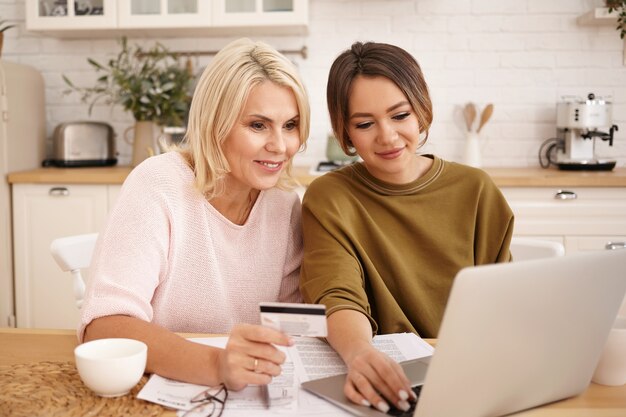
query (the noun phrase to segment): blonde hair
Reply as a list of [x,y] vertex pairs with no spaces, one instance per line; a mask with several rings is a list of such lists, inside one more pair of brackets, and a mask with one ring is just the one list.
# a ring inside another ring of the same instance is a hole
[[[263,42],[254,42],[246,38],[242,38],[227,45],[218,53],[204,71],[196,87],[191,104],[185,141],[188,147],[179,151],[183,154],[194,171],[196,188],[209,199],[223,193],[223,180],[230,170],[221,145],[239,118],[251,89],[266,80],[291,89],[296,99],[300,118],[299,122],[300,146],[304,147],[309,134],[310,120],[310,110],[307,93],[293,64],[275,49]],[[278,188],[289,189],[295,184],[290,173],[292,164],[290,160],[277,184]]]

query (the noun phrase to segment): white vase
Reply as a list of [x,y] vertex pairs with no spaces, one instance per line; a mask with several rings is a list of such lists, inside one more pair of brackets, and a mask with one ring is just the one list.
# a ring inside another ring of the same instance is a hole
[[482,165],[481,150],[480,137],[477,133],[473,132],[468,132],[466,137],[465,146],[463,157],[463,163],[470,166],[475,167],[481,167]]

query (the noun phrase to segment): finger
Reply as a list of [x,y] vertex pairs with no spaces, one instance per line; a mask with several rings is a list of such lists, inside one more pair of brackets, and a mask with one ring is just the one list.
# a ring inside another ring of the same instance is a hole
[[404,400],[410,399],[415,400],[417,398],[415,394],[412,389],[412,385],[411,382],[406,375],[401,365],[394,361],[392,361],[391,364],[395,371],[394,375],[399,378],[399,382],[403,387],[398,396]]
[[[223,361],[220,366],[222,369],[222,380],[228,388],[237,391],[242,389],[251,384],[267,384],[271,382],[273,376],[263,372],[258,372],[258,370],[265,370],[266,366],[263,361],[257,358],[253,358],[240,352],[226,352],[223,356]],[[254,369],[256,364],[257,372]]]
[[271,383],[273,378],[269,375],[264,373],[259,373],[249,372],[246,376],[246,380],[248,381],[248,384],[257,385],[266,385]]
[[286,355],[275,347],[271,337],[266,337],[268,332],[277,334],[285,337],[287,336],[273,329],[266,328],[261,326],[245,325],[240,325],[234,328],[227,345],[227,349],[231,349],[247,353],[255,357],[261,357],[279,364],[283,364]]
[[276,365],[280,365],[284,363],[286,359],[286,354],[274,346],[270,344],[256,343],[249,342],[247,348],[244,350],[247,355],[253,358],[261,359],[275,363]]
[[261,359],[256,358],[254,365],[253,372],[259,373],[263,373],[269,375],[273,377],[278,376],[282,373],[281,367],[272,362]]
[[248,340],[256,342],[269,343],[284,346],[293,346],[294,340],[283,332],[268,327],[257,325],[241,325],[240,328],[244,337]]
[[[406,386],[401,382],[406,378],[402,370],[395,362],[386,358],[382,360],[377,360],[370,362],[370,366],[362,366],[356,369],[360,369],[363,375],[375,389],[379,393],[388,401],[393,404],[398,408],[402,410],[407,410],[411,407],[408,402],[410,386]],[[366,394],[366,398],[370,399]],[[358,386],[359,390],[362,388]]]
[[406,376],[401,366],[396,362],[390,359],[386,360],[388,361],[374,363],[374,367],[379,376],[385,383],[390,390],[394,395],[394,399],[386,397],[395,403],[399,401],[407,401],[413,393],[412,391],[410,382]]
[[362,374],[358,372],[353,372],[349,377],[344,388],[344,394],[345,392],[347,397],[351,388],[358,393],[368,402],[380,411],[384,413],[388,412],[390,408],[388,403],[378,393],[367,378]]
[[266,374],[272,377],[279,376],[282,372],[282,368],[273,362],[264,360],[264,359],[246,356],[236,353],[229,356],[229,365],[230,369],[240,369],[248,372]]
[[393,372],[391,367],[388,363],[387,357],[379,354],[355,357],[351,365],[355,372],[355,378],[354,382],[361,393],[368,397],[361,389],[361,385],[360,376],[363,376],[367,381],[377,392],[381,394],[393,403],[397,402],[399,398],[393,391],[392,387],[387,384],[386,378]]
[[347,378],[344,388],[344,393],[347,398],[354,403],[369,407],[371,406],[371,403],[357,391],[353,384]]
[[257,342],[243,338],[239,335],[231,339],[225,348],[229,351],[241,353],[253,358],[258,358],[267,360],[279,365],[283,364],[286,359],[286,354],[272,344],[269,343]]

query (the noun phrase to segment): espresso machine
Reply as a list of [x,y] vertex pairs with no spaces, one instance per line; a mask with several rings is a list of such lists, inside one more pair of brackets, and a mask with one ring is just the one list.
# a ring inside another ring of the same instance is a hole
[[[595,153],[596,140],[609,141],[609,147],[613,145],[614,132],[618,130],[618,126],[612,123],[612,103],[591,93],[586,98],[574,97],[565,97],[561,102],[557,103],[557,110],[556,137],[549,139],[542,144],[539,154],[540,165],[545,168],[554,165],[563,170],[611,170],[616,166],[616,161],[612,160],[599,159]],[[600,131],[604,128],[608,128],[608,132]]]

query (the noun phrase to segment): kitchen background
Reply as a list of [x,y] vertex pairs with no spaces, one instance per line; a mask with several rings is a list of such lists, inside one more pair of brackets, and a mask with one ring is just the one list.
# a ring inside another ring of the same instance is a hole
[[[50,243],[57,237],[101,231],[130,168],[22,171],[37,166],[42,159],[37,149],[50,142],[57,124],[87,119],[110,123],[115,129],[121,166],[131,162],[132,147],[123,140],[125,130],[135,125],[130,113],[103,104],[95,108],[91,118],[79,94],[64,95],[63,74],[81,87],[94,87],[98,75],[86,58],[105,63],[120,52],[120,26],[135,32],[128,42],[149,49],[159,40],[172,52],[191,51],[191,63],[198,73],[211,59],[211,55],[198,54],[219,49],[236,37],[245,36],[264,40],[287,53],[299,68],[310,93],[312,105],[312,127],[308,150],[295,158],[299,174],[325,157],[326,141],[330,128],[324,99],[327,73],[332,60],[356,39],[391,42],[412,51],[422,65],[433,97],[435,116],[427,150],[450,160],[462,161],[467,140],[462,108],[472,100],[481,110],[493,102],[496,110],[480,136],[484,164],[516,214],[515,236],[554,241],[564,246],[566,254],[626,246],[626,69],[623,44],[613,17],[584,18],[604,7],[604,0],[210,0],[0,0],[0,32],[4,37],[0,74],[3,114],[0,125],[0,173],[7,181],[0,181],[0,326],[74,328],[78,315],[68,274],[61,271],[50,255]],[[620,168],[608,175],[537,170],[540,144],[556,135],[556,107],[562,96],[586,97],[589,92],[613,99],[614,123],[620,126],[613,148],[596,139],[598,156],[617,160]],[[197,13],[158,15],[131,12],[131,8],[157,5],[197,7]],[[46,107],[36,105],[43,87],[27,66],[35,67],[45,78]],[[262,9],[266,14],[240,13],[243,3]],[[66,4],[79,16],[56,18]],[[54,38],[53,32],[66,36],[81,30],[81,38]],[[47,32],[36,33],[25,30],[26,22]],[[262,29],[273,36],[258,36],[261,24],[273,25]],[[306,184],[315,176],[302,174],[299,178]],[[83,16],[90,3],[95,16]],[[307,57],[298,53],[306,46]],[[307,31],[300,30],[307,20]],[[194,22],[199,26],[190,34]]]
[[[556,104],[563,95],[586,95],[590,92],[602,97],[611,96],[614,106],[614,123],[620,126],[613,147],[598,143],[598,154],[618,161],[618,166],[626,165],[626,66],[624,62],[624,44],[613,24],[603,25],[579,24],[576,18],[605,3],[600,0],[310,0],[308,34],[297,36],[250,36],[268,42],[279,49],[308,48],[308,57],[289,55],[299,68],[309,92],[312,105],[312,127],[308,150],[297,156],[296,165],[310,165],[324,159],[327,134],[331,131],[325,101],[325,86],[328,69],[336,55],[356,40],[372,40],[392,43],[410,50],[421,64],[432,95],[435,115],[427,150],[452,160],[461,161],[465,139],[465,130],[461,110],[466,102],[473,101],[481,108],[491,102],[496,106],[493,116],[482,132],[483,166],[538,166],[537,152],[542,142],[555,135]],[[56,124],[84,119],[106,121],[115,127],[120,164],[128,164],[132,148],[123,139],[123,131],[133,124],[132,116],[119,108],[98,105],[90,118],[78,94],[64,95],[63,73],[79,86],[94,86],[97,74],[87,62],[87,56],[103,63],[120,49],[116,38],[86,39],[60,39],[28,32],[25,28],[25,0],[0,0],[0,17],[18,26],[5,32],[3,59],[33,66],[43,73],[46,85],[47,136],[49,141]],[[164,38],[130,38],[129,43],[139,43],[148,47],[159,41],[172,51],[216,50],[238,36],[224,37]],[[211,57],[192,58],[196,69],[205,66]]]

